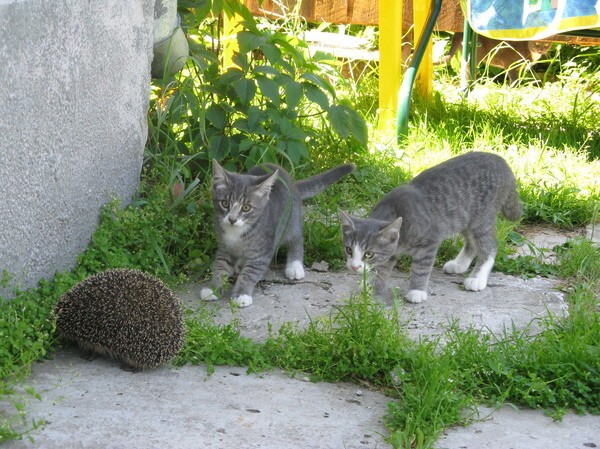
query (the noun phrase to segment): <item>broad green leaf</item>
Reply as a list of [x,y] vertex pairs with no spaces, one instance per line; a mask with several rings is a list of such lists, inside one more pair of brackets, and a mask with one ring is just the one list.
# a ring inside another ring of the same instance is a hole
[[240,50],[243,53],[247,53],[257,49],[266,42],[264,37],[248,31],[242,31],[237,34],[237,38]]
[[300,128],[296,126],[288,119],[282,116],[277,122],[279,126],[282,135],[287,139],[292,139],[301,140],[306,137],[306,133]]
[[276,64],[281,62],[281,51],[275,45],[265,42],[259,47],[267,59],[272,65],[276,65]]
[[250,140],[245,138],[240,143],[238,148],[240,153],[246,153],[254,144],[254,142]]
[[286,60],[281,58],[278,62],[278,66],[280,66],[284,72],[295,78],[296,76],[296,70],[294,66]]
[[215,60],[214,53],[203,49],[199,49],[193,53],[190,57],[198,66],[203,71],[209,69],[210,65],[216,62]]
[[287,55],[293,59],[296,65],[303,66],[306,64],[306,60],[304,56],[304,52],[299,49],[302,48],[308,48],[307,44],[303,41],[299,40],[296,36],[288,33],[276,32],[270,36],[268,41],[278,46]]
[[352,137],[362,145],[366,147],[368,143],[368,130],[363,118],[358,113],[348,106],[342,105],[333,105],[329,110],[327,116],[334,130],[343,138]]
[[239,112],[238,109],[237,109],[228,103],[224,102],[220,102],[219,104],[221,108],[225,111],[226,114],[233,114]]
[[231,67],[224,73],[218,77],[219,84],[226,85],[232,84],[239,80],[244,78],[244,74],[239,68]]
[[[198,22],[202,22],[203,20],[207,18],[211,11],[212,1],[206,0],[197,0],[193,5],[193,13],[195,18]],[[180,2],[177,6],[183,6]]]
[[264,112],[260,109],[255,106],[249,106],[247,116],[247,121],[249,130],[253,130],[257,127],[261,120],[263,120]]
[[212,12],[215,17],[217,17],[220,15],[224,8],[225,4],[224,0],[212,0]]
[[234,120],[233,125],[232,123],[233,128],[243,132],[244,133],[249,134],[251,133],[249,123],[248,125],[248,120],[241,118],[237,118],[239,119]]
[[234,83],[234,89],[238,98],[242,105],[247,105],[254,99],[257,89],[255,83],[251,80],[243,78]]
[[287,105],[289,111],[297,108],[302,98],[303,94],[303,89],[301,84],[289,78],[285,77],[283,86],[285,94],[284,100]]
[[346,107],[350,116],[351,124],[351,131],[352,135],[357,142],[366,148],[368,145],[368,128],[366,122],[362,116],[358,112],[353,109]]
[[217,104],[212,103],[207,109],[205,113],[208,120],[214,127],[220,130],[224,129],[227,123],[227,117],[225,111]]
[[349,137],[351,130],[351,119],[349,115],[346,110],[342,106],[336,105],[332,105],[329,109],[327,116],[334,130],[343,138]]
[[275,106],[279,106],[281,102],[281,96],[279,90],[279,85],[273,80],[265,76],[261,75],[257,75],[256,79],[259,88],[263,95],[269,99]]
[[291,160],[296,165],[303,159],[308,159],[310,156],[307,149],[305,144],[303,141],[293,140],[287,140],[286,143],[286,152]]
[[303,140],[305,139],[307,135],[305,131],[303,129],[296,126],[292,126],[294,127],[290,129],[286,135],[289,138],[299,140]]
[[323,90],[329,92],[335,99],[336,95],[335,90],[332,85],[319,76],[313,73],[303,73],[300,78],[310,82],[319,87]]
[[220,160],[224,159],[229,153],[230,149],[230,143],[229,138],[220,133],[214,135],[209,138],[208,145],[208,152],[211,159],[215,159]]
[[249,68],[249,63],[247,55],[244,53],[236,52],[233,57],[232,59],[233,63],[240,67],[244,72],[247,72]]
[[[244,19],[243,24],[244,28],[250,28],[252,24],[255,26],[256,22],[252,14],[249,10],[244,4],[245,3],[238,0],[225,0],[226,7],[225,11],[230,17],[236,14],[240,16]],[[262,0],[259,2],[262,3]]]
[[260,66],[256,66],[253,70],[253,73],[258,74],[271,75],[276,76],[280,75],[280,71],[275,68],[271,66],[265,65],[258,65]]
[[318,87],[313,84],[304,81],[303,86],[304,90],[307,97],[311,102],[315,103],[320,106],[323,110],[327,111],[329,108],[329,99],[325,93]]

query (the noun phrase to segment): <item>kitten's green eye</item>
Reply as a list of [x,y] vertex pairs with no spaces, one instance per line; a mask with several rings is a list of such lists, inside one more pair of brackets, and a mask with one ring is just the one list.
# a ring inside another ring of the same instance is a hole
[[352,248],[348,247],[345,247],[345,250],[347,254],[351,256],[352,254]]
[[229,209],[230,205],[230,202],[226,200],[222,200],[220,203],[223,208],[225,209]]
[[369,251],[370,252],[365,252],[364,257],[365,260],[369,260],[373,258],[374,257],[374,253]]
[[251,210],[251,206],[247,204],[244,204],[241,209],[243,213],[244,212],[249,212]]

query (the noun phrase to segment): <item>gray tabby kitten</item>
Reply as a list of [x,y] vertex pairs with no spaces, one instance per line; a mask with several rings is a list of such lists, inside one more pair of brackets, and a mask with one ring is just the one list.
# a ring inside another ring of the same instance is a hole
[[522,205],[517,193],[515,177],[504,159],[494,154],[479,152],[471,152],[448,160],[421,173],[410,182],[391,191],[375,206],[368,218],[355,218],[340,210],[340,217],[348,270],[360,272],[374,270],[372,282],[376,295],[384,294],[389,277],[399,255],[408,253],[412,258],[409,290],[405,298],[412,303],[419,303],[427,299],[427,286],[438,248],[443,240],[458,233],[462,234],[465,244],[456,258],[446,263],[443,268],[446,273],[465,273],[476,257],[476,264],[470,276],[464,280],[465,290],[476,291],[484,289],[493,266],[497,248],[496,233],[496,216],[499,211],[509,220],[516,221],[522,214]]
[[291,280],[304,279],[303,256],[303,218],[301,200],[312,197],[354,170],[354,164],[345,164],[307,179],[294,182],[283,168],[273,164],[253,167],[246,175],[227,171],[213,159],[213,179],[212,196],[215,212],[218,249],[213,268],[213,274],[209,287],[201,289],[201,300],[217,300],[215,293],[220,291],[229,277],[238,274],[231,293],[231,300],[240,307],[246,307],[252,304],[252,296],[255,286],[263,277],[279,245],[285,246],[287,250],[286,277]]

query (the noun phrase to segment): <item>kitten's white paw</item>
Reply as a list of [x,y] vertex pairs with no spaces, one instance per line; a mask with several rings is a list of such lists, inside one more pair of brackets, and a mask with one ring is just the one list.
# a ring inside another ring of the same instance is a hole
[[250,306],[252,304],[253,300],[252,296],[248,295],[241,295],[239,296],[230,300],[236,305],[241,308]]
[[459,263],[455,260],[451,260],[444,264],[443,269],[444,272],[448,274],[461,274],[467,271],[469,267]]
[[205,301],[214,301],[218,300],[218,298],[214,293],[214,291],[210,288],[206,287],[201,289],[200,295],[200,299],[201,299]]
[[428,295],[427,296],[427,292],[419,290],[410,290],[406,295],[406,300],[411,303],[420,303],[426,300]]
[[483,290],[486,286],[487,284],[487,280],[481,279],[476,277],[474,278],[466,278],[464,282],[464,288],[469,291],[479,291]]
[[286,278],[292,280],[302,280],[305,276],[304,268],[302,262],[298,261],[293,261],[286,267],[285,274]]

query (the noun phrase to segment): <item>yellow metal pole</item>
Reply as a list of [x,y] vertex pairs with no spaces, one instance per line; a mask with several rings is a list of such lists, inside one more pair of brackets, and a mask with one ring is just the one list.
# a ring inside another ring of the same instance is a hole
[[223,32],[221,37],[222,45],[222,66],[224,70],[234,65],[233,60],[234,53],[239,50],[239,48],[236,37],[237,33],[242,29],[241,25],[242,17],[235,13],[231,18],[223,12]]
[[[432,42],[430,40],[423,55],[423,58],[419,66],[415,83],[415,87],[422,97],[429,98],[433,90],[433,69]],[[413,0],[414,28],[414,42],[417,43],[424,31],[427,19],[431,10],[432,2],[421,0]]]
[[379,74],[379,108],[378,127],[381,131],[385,129],[394,130],[396,115],[397,101],[402,75],[402,53],[401,49],[402,39],[402,0],[379,0]]

